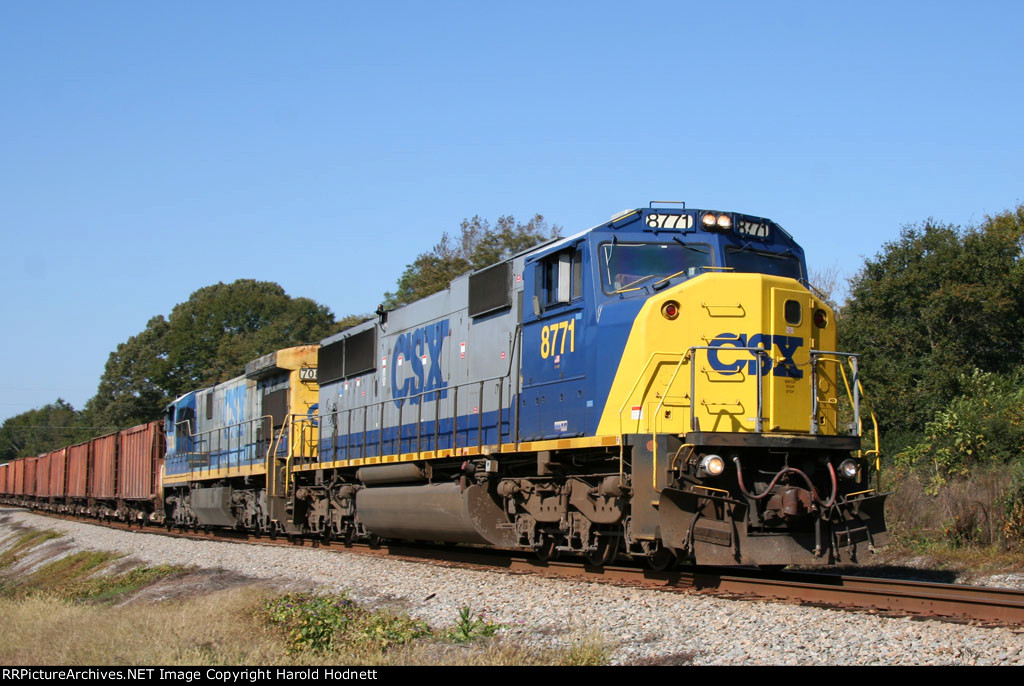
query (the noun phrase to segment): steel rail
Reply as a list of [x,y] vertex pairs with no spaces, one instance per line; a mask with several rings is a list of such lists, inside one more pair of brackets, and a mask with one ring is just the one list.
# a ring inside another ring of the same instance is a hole
[[762,570],[741,568],[685,567],[669,571],[654,571],[635,564],[621,563],[596,567],[575,558],[542,562],[528,552],[465,546],[443,548],[426,544],[396,543],[376,550],[364,543],[345,548],[342,543],[325,544],[315,539],[297,537],[273,541],[268,538],[231,530],[213,530],[209,532],[169,531],[158,525],[141,526],[91,520],[72,515],[34,511],[44,516],[168,536],[244,544],[311,546],[339,552],[343,551],[383,556],[406,561],[447,565],[465,565],[498,571],[601,582],[679,592],[699,592],[745,599],[769,599],[802,604],[899,615],[1024,628],[1024,590],[797,571],[768,573]]

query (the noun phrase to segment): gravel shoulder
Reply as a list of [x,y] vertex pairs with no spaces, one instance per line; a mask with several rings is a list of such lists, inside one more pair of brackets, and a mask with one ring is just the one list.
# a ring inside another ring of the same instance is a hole
[[[117,551],[144,565],[169,564],[193,566],[202,571],[186,591],[209,590],[235,584],[260,583],[279,588],[348,591],[354,600],[372,606],[401,610],[436,627],[450,626],[465,605],[508,628],[503,631],[515,640],[539,647],[564,645],[576,637],[599,634],[610,647],[614,664],[801,665],[1024,665],[1024,630],[988,628],[754,601],[735,601],[700,595],[637,589],[490,571],[469,570],[355,554],[351,552],[186,540],[118,530],[9,510],[0,512],[0,551],[12,545],[19,527],[57,530],[65,535],[39,547],[49,560],[83,549]],[[167,588],[154,593],[154,597],[172,597],[182,589]]]

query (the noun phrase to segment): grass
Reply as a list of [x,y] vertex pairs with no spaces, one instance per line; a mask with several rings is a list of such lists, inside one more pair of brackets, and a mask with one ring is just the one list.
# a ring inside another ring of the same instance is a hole
[[29,530],[19,536],[12,546],[0,554],[0,569],[7,568],[15,563],[27,552],[33,548],[47,541],[61,537],[60,533],[50,530]]
[[895,468],[887,473],[883,489],[892,493],[886,502],[886,516],[891,542],[879,560],[898,563],[901,558],[924,557],[932,567],[985,574],[1002,571],[1018,571],[1024,568],[1024,547],[1014,515],[1017,511],[1008,500],[1013,492],[1013,476],[1005,469],[979,469],[967,476],[951,480],[934,493],[929,490],[928,474],[921,470]]
[[354,607],[345,609],[353,615],[342,633],[327,642],[308,642],[299,651],[290,636],[295,627],[287,621],[280,623],[268,620],[265,612],[290,597],[269,595],[267,590],[247,586],[201,595],[180,602],[136,603],[116,606],[72,601],[60,596],[42,593],[0,598],[0,613],[4,618],[6,634],[19,640],[0,643],[0,664],[67,665],[243,665],[264,664],[287,665],[598,665],[608,663],[608,647],[596,636],[578,637],[566,649],[537,649],[507,637],[456,643],[444,637],[444,631],[431,631],[422,623],[403,615]]
[[[0,665],[265,665],[606,665],[610,649],[597,635],[576,637],[563,649],[537,649],[500,633],[501,626],[463,606],[449,627],[434,629],[404,614],[360,607],[345,594],[278,593],[250,584],[214,592],[199,590],[189,597],[159,602],[139,600],[139,592],[158,582],[187,583],[190,570],[172,566],[140,567],[118,574],[104,573],[121,556],[110,552],[80,551],[45,564],[31,573],[0,581],[0,611],[6,635],[18,638],[0,643]],[[57,535],[52,532],[23,533],[5,554],[9,565],[37,545]]]

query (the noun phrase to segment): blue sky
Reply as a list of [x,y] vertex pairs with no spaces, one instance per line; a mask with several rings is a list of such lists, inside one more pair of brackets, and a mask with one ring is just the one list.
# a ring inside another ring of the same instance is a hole
[[0,420],[62,397],[79,408],[92,396],[110,351],[203,285],[246,277],[279,282],[291,295],[314,298],[339,316],[372,310],[408,263],[466,217],[541,214],[571,232],[597,224],[619,210],[666,199],[772,217],[803,243],[811,268],[835,267],[850,276],[905,224],[933,218],[963,226],[1022,202],[1023,4],[1014,2],[709,3],[669,2],[464,3],[224,2],[6,2],[0,5],[0,275],[3,376],[0,380]]

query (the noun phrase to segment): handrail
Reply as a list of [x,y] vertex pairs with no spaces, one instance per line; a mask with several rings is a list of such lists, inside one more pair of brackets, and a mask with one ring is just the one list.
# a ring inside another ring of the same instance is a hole
[[[871,450],[865,451],[864,454],[869,455],[874,454],[875,460],[876,471],[880,472],[880,455],[879,434],[877,418],[873,409],[869,407],[868,411],[872,421],[875,447]],[[850,394],[849,383],[846,378],[845,370],[840,365],[840,370],[844,378],[844,382],[847,386],[847,393]],[[856,383],[861,397],[865,396],[862,384],[858,377]],[[863,433],[861,428],[861,434]]]
[[[764,411],[763,382],[766,372],[765,358],[772,359],[769,349],[758,346],[691,346],[684,355],[674,352],[656,351],[651,353],[619,408],[620,461],[619,470],[620,479],[624,478],[625,468],[625,448],[622,440],[624,408],[633,400],[633,396],[641,382],[648,378],[648,371],[657,357],[679,355],[678,360],[652,416],[648,418],[649,427],[654,438],[652,449],[652,486],[657,489],[657,426],[658,418],[683,365],[692,361],[690,380],[690,431],[696,431],[696,350],[720,350],[725,347],[732,351],[749,351],[757,360],[757,408],[755,420],[755,432],[762,433],[764,429]],[[853,375],[853,384],[848,380],[845,371],[839,359],[831,360],[838,364],[854,413],[857,436],[863,435],[860,401],[864,392],[859,377],[858,354],[833,351],[810,350],[812,416],[810,433],[815,434],[819,433],[817,363],[830,357],[845,358],[850,365]],[[873,424],[875,448],[861,454],[875,456],[876,471],[880,466],[880,456],[877,417],[869,407],[869,413]],[[642,411],[647,393],[639,401]]]
[[[249,427],[251,433],[256,433],[251,429],[258,423],[263,423],[268,419],[272,420],[272,415],[264,415],[258,418],[249,419],[195,433],[192,433],[191,420],[185,420],[175,423],[176,429],[185,428],[185,437],[193,441],[193,447],[200,447],[204,445],[208,448],[205,452],[201,450],[178,451],[178,446],[176,445],[177,454],[186,455],[192,454],[209,456],[221,452],[220,437],[223,432],[245,426]],[[236,449],[240,452],[247,446],[254,446],[254,456],[258,455],[257,451],[258,441],[252,440],[246,443],[242,443],[242,436],[238,436],[239,440],[236,444]],[[209,438],[216,433],[218,437],[218,449],[215,453],[212,449],[212,442]],[[230,458],[232,437],[229,432],[227,452],[229,456],[227,469],[231,469]],[[197,470],[192,469],[190,464],[188,471],[208,471],[212,469],[208,459],[207,465]],[[269,438],[267,443],[272,443],[274,438]],[[240,468],[241,464],[236,464],[235,468]],[[271,453],[268,448],[267,457]]]
[[[754,353],[757,360],[757,410],[755,418],[755,430],[758,434],[763,432],[763,387],[764,365],[763,357],[768,356],[770,362],[770,351],[759,346],[742,346],[693,346],[689,348],[688,356],[695,359],[694,350],[721,350],[726,347],[729,352],[745,350]],[[695,412],[695,395],[696,363],[691,368],[691,414],[690,430],[697,431]],[[739,369],[732,373],[739,373]]]
[[[362,411],[364,415],[363,437],[361,443],[362,457],[384,457],[384,433],[386,428],[394,429],[397,433],[391,442],[397,442],[396,454],[401,454],[404,427],[403,416],[405,405],[417,401],[416,437],[417,453],[422,452],[422,407],[432,394],[435,405],[433,450],[439,450],[440,406],[442,399],[439,394],[451,391],[451,412],[444,417],[452,420],[451,434],[453,451],[457,449],[458,421],[458,389],[476,385],[478,392],[478,404],[477,447],[482,449],[484,444],[484,429],[483,425],[485,385],[497,381],[498,413],[496,428],[499,446],[502,441],[502,426],[505,420],[503,403],[504,399],[504,383],[511,380],[511,373],[506,374],[481,380],[469,381],[440,388],[424,391],[412,396],[385,399],[361,406],[335,410],[325,415],[321,415],[322,419],[332,418],[331,445],[331,459],[336,459],[338,447],[336,443],[339,436],[340,416],[347,412],[349,428],[346,432],[345,453],[349,455],[351,448],[351,421],[353,412]],[[379,411],[382,419],[378,428],[378,454],[367,456],[366,451],[368,427],[365,420],[371,411]],[[383,416],[387,403],[398,404],[399,422],[393,427],[384,427]],[[518,427],[510,427],[515,445],[519,444]],[[321,428],[321,433],[327,423],[323,422]]]
[[[285,489],[287,494],[290,485],[288,481],[292,472],[291,466],[293,459],[307,457],[304,453],[296,455],[295,451],[296,435],[295,437],[296,425],[303,426],[307,424],[312,428],[314,425],[308,414],[289,413],[276,434],[267,455],[267,473],[268,483],[272,481],[274,486],[270,495],[277,495],[276,482],[276,475],[273,471],[275,467],[274,459],[284,436],[288,436],[287,450],[284,457],[286,478]],[[298,438],[301,447],[305,445],[304,431]],[[314,457],[311,453],[308,457]]]
[[[623,422],[622,415],[626,406],[630,401],[637,387],[644,378],[647,371],[656,356],[663,355],[673,355],[681,357],[676,367],[681,366],[687,357],[676,351],[654,351],[650,355],[646,363],[638,375],[636,380],[630,390],[625,396],[623,401],[618,410],[620,457],[619,474],[620,482],[624,482],[625,475],[624,464],[624,453],[625,445],[622,439],[623,433]],[[641,399],[641,413],[643,404]]]
[[[863,435],[862,419],[860,409],[863,389],[859,376],[859,354],[828,351],[811,350],[811,367],[813,391],[812,400],[812,428],[811,433],[816,434],[818,430],[817,411],[817,363],[824,360],[836,363],[843,378],[845,390],[852,406],[858,435]],[[840,359],[827,359],[831,357],[845,358],[851,368],[853,379],[853,383],[847,378],[845,370]],[[876,432],[876,442],[877,444],[877,419],[873,412],[869,409]],[[879,448],[876,444],[876,453]]]
[[[275,463],[273,456],[276,452],[276,448],[290,423],[292,415],[290,413],[282,423],[281,428],[273,437],[265,458],[265,466],[269,497],[277,496],[277,476],[275,472]],[[287,480],[291,472],[290,467],[290,463],[291,451],[289,446],[289,452],[285,462],[285,473],[286,477],[285,490],[286,495],[289,490]]]

